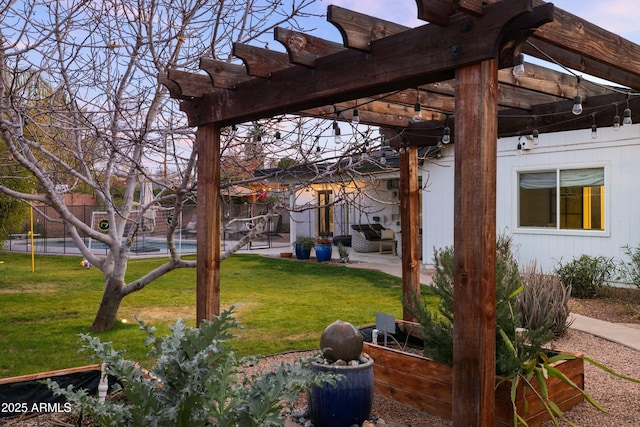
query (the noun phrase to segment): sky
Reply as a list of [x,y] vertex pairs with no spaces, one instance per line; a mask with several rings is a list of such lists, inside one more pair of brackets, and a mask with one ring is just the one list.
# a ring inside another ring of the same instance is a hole
[[[551,2],[557,7],[589,21],[603,28],[615,33],[632,41],[640,44],[640,26],[637,21],[640,14],[640,1],[634,0],[556,0]],[[424,22],[417,19],[417,9],[415,0],[395,0],[392,7],[388,0],[319,0],[316,7],[318,12],[325,13],[328,5],[333,4],[345,8],[412,27],[424,24]],[[319,29],[330,34],[332,40],[340,41],[339,33],[331,24],[327,23],[324,27]]]

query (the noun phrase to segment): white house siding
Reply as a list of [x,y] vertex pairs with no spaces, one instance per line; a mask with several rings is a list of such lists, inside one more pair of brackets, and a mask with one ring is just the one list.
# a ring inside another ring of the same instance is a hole
[[[515,252],[522,266],[533,260],[545,271],[552,271],[560,261],[566,262],[583,254],[623,258],[622,245],[640,246],[640,199],[637,189],[640,182],[640,124],[623,126],[618,132],[611,127],[598,129],[598,139],[591,139],[591,129],[551,134],[541,133],[538,145],[517,155],[518,138],[503,138],[498,141],[496,231],[512,236]],[[522,171],[535,171],[547,168],[576,168],[605,167],[605,231],[575,231],[540,228],[518,228],[518,199],[517,172]],[[425,252],[424,263],[433,264],[433,249],[453,245],[453,212],[454,194],[453,147],[445,147],[442,158],[431,163],[424,163],[424,171],[429,177],[429,185],[423,195],[423,248]]]
[[353,183],[315,184],[298,192],[290,201],[291,213],[290,238],[293,243],[297,236],[317,237],[318,219],[317,203],[318,191],[324,191],[331,190],[333,194],[333,235],[347,235],[352,234],[351,225],[357,224],[374,223],[373,217],[378,217],[381,225],[399,232],[399,189],[387,189],[387,183],[389,179],[398,178],[387,174],[381,174],[377,177]]

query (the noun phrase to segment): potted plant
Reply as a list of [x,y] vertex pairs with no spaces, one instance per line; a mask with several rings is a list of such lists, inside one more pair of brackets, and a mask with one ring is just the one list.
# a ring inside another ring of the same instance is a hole
[[296,258],[299,259],[310,259],[311,250],[315,247],[315,243],[314,239],[306,236],[298,236],[294,243]]
[[320,346],[322,353],[322,358],[312,364],[312,369],[319,374],[335,374],[339,377],[336,384],[314,385],[307,390],[307,397],[309,416],[315,427],[350,427],[354,425],[362,425],[370,416],[373,403],[374,387],[373,359],[363,353],[363,338],[358,329],[350,323],[337,320],[323,331],[320,340]]
[[315,246],[316,257],[318,262],[323,262],[331,260],[332,254],[332,242],[331,238],[327,237],[321,237],[316,239]]

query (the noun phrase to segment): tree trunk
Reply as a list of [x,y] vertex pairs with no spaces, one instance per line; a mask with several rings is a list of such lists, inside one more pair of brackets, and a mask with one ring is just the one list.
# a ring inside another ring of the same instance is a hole
[[124,296],[123,289],[124,281],[108,278],[106,281],[105,289],[103,293],[101,302],[98,311],[91,327],[91,332],[101,332],[111,330],[115,324],[119,307]]

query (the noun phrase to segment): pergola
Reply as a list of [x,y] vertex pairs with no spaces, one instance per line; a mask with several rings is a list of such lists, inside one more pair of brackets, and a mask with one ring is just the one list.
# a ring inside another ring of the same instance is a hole
[[[419,291],[418,212],[418,147],[436,144],[445,127],[449,128],[455,149],[454,235],[455,267],[453,425],[493,426],[495,359],[496,152],[498,137],[533,133],[534,129],[546,132],[612,125],[619,110],[631,109],[632,119],[640,120],[640,104],[634,109],[632,91],[640,89],[640,46],[540,0],[416,0],[419,18],[427,23],[413,29],[330,5],[327,16],[343,35],[343,45],[281,28],[275,29],[275,38],[285,46],[287,54],[238,43],[233,46],[233,54],[244,62],[244,66],[201,57],[202,74],[175,70],[160,78],[187,115],[190,126],[197,126],[198,173],[197,182],[197,321],[219,314],[220,222],[220,130],[229,125],[285,114],[332,117],[337,108],[344,112],[339,119],[349,119],[352,109],[358,107],[361,122],[401,131],[400,156],[403,293]],[[617,88],[590,83],[568,74],[527,63],[524,76],[514,77],[511,70],[523,53],[621,85]],[[585,111],[578,117],[571,112],[576,94],[580,94]],[[419,124],[412,121],[416,101],[428,114]]]

